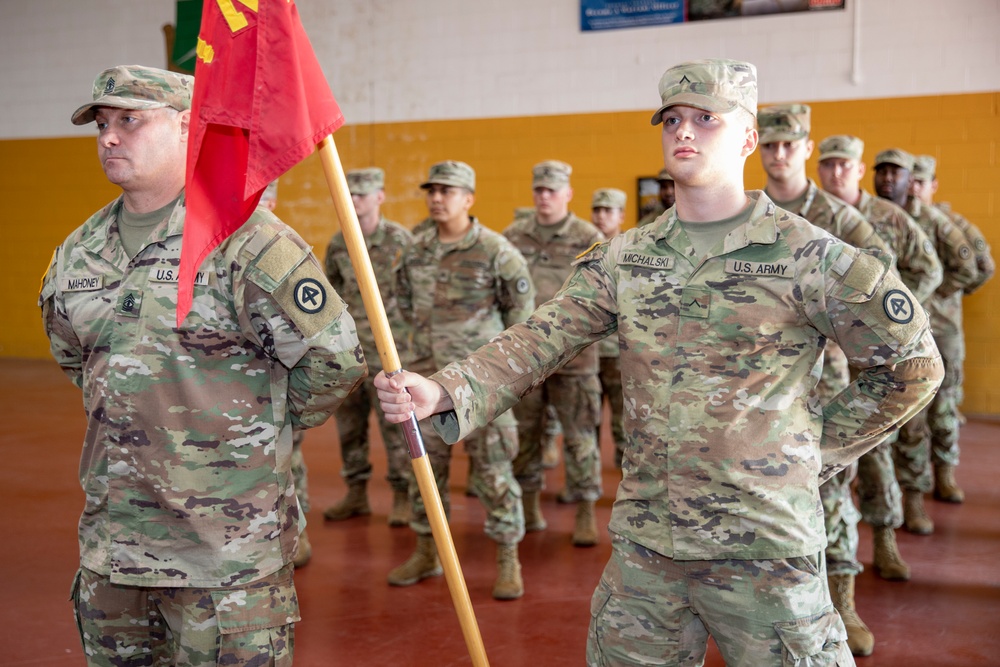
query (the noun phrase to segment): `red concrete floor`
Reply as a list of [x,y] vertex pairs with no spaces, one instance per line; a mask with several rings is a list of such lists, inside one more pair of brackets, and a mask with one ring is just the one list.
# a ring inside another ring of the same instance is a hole
[[[67,596],[77,564],[76,523],[83,501],[76,477],[83,423],[80,394],[50,361],[0,360],[0,403],[4,427],[0,433],[0,504],[4,509],[5,536],[0,552],[0,665],[41,667],[84,664]],[[385,464],[380,444],[373,447],[376,470],[370,489],[374,515],[335,524],[323,521],[321,511],[344,493],[335,429],[332,422],[308,434],[304,444],[312,497],[309,532],[314,546],[314,560],[295,575],[304,620],[296,626],[296,664],[300,667],[357,667],[371,665],[449,666],[471,664],[443,577],[406,588],[390,588],[385,581],[386,573],[410,554],[415,540],[409,528],[390,529],[385,522],[391,495],[383,479]],[[862,667],[930,665],[934,666],[1000,665],[1000,422],[973,421],[962,430],[963,462],[957,477],[968,493],[967,502],[959,507],[928,501],[938,531],[926,538],[898,532],[902,553],[913,568],[913,579],[906,583],[885,583],[868,570],[858,578],[858,608],[878,640],[874,656],[858,660]],[[467,459],[458,447],[454,458],[452,531],[490,663],[495,666],[583,666],[590,597],[610,552],[606,536],[596,548],[580,549],[569,544],[574,508],[556,504],[554,496],[561,486],[561,472],[552,470],[542,504],[550,529],[528,535],[520,547],[527,593],[518,601],[496,602],[490,596],[494,572],[494,546],[482,533],[483,512],[477,500],[463,496]],[[617,478],[605,429],[605,499],[599,503],[599,523],[606,525]],[[861,560],[872,563],[871,530],[862,525]],[[714,667],[724,664],[713,647],[707,665]]]

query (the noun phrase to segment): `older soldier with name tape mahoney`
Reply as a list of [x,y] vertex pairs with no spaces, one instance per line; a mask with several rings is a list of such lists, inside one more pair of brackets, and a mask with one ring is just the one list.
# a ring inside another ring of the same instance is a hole
[[365,375],[366,366],[353,321],[306,243],[263,206],[204,260],[196,276],[191,311],[179,326],[175,324],[178,270],[185,219],[185,165],[193,77],[141,66],[121,66],[102,71],[94,83],[93,99],[72,114],[74,125],[96,121],[98,154],[108,180],[122,189],[122,195],[93,215],[58,247],[42,282],[39,301],[53,356],[82,393],[87,425],[79,474],[87,500],[79,526],[80,562],[72,597],[87,664],[104,667],[140,664],[292,664],[293,623],[300,619],[291,563],[303,521],[290,468],[294,430],[319,426]]
[[[942,366],[922,310],[884,258],[854,248],[774,204],[762,191],[743,191],[744,160],[756,149],[757,70],[745,61],[709,60],[684,63],[667,70],[660,82],[661,102],[651,122],[661,124],[665,165],[676,182],[676,205],[655,223],[626,232],[580,256],[566,285],[523,324],[515,325],[470,356],[427,378],[408,373],[375,380],[388,419],[428,418],[450,442],[503,411],[584,347],[611,334],[619,339],[628,444],[610,524],[613,552],[592,600],[586,662],[592,666],[702,664],[712,635],[728,665],[853,665],[842,621],[831,603],[824,566],[825,532],[818,485],[879,442],[887,431],[925,406],[942,378]],[[821,406],[815,396],[826,339],[836,340],[859,374],[846,389]]]

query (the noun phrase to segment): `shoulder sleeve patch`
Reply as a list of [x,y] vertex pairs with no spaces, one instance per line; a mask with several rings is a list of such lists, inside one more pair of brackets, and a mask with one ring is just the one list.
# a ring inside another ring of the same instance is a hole
[[311,338],[326,328],[344,310],[345,305],[315,263],[311,261],[306,261],[299,264],[273,292],[272,296],[285,314],[299,329],[306,338]]

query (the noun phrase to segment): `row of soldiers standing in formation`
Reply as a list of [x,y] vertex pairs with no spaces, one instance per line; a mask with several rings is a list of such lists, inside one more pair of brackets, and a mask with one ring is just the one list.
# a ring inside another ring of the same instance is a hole
[[[844,620],[854,655],[870,655],[875,639],[854,608],[854,579],[863,568],[857,557],[859,518],[873,526],[875,573],[888,580],[908,580],[911,572],[899,552],[893,531],[901,526],[921,536],[934,531],[922,497],[933,489],[936,500],[960,503],[965,496],[955,481],[964,353],[961,300],[991,278],[995,266],[983,234],[963,216],[932,200],[937,187],[935,158],[890,148],[875,156],[875,197],[860,187],[865,171],[862,139],[846,135],[830,136],[819,143],[819,186],[806,176],[806,163],[814,151],[808,105],[794,104],[768,107],[759,112],[760,154],[767,177],[766,192],[777,204],[854,246],[891,253],[898,273],[930,314],[934,335],[946,365],[946,378],[933,403],[883,444],[821,487],[828,533],[827,563],[833,600]],[[425,184],[429,216],[411,231],[381,215],[385,174],[379,167],[350,171],[348,182],[390,320],[410,369],[429,375],[465,355],[554,295],[569,274],[576,255],[621,231],[627,194],[612,187],[593,192],[590,225],[569,211],[571,166],[551,159],[533,167],[534,207],[515,211],[515,221],[500,235],[484,227],[469,213],[475,197],[475,170],[456,160],[434,165]],[[479,497],[487,511],[486,534],[498,543],[498,574],[493,593],[497,599],[514,599],[524,594],[516,546],[526,532],[547,528],[539,502],[544,468],[559,461],[558,433],[566,452],[566,486],[558,501],[578,504],[572,543],[585,547],[598,542],[593,503],[602,495],[598,433],[603,396],[609,400],[616,465],[620,468],[625,444],[617,341],[612,336],[584,352],[466,444],[470,461],[469,492]],[[329,521],[370,514],[366,488],[372,469],[369,457],[368,413],[375,409],[381,422],[394,501],[387,522],[394,527],[410,524],[419,536],[413,556],[389,574],[390,584],[405,586],[442,572],[399,429],[384,423],[372,383],[377,367],[336,413],[347,496],[323,513]],[[350,306],[370,366],[379,360],[342,234],[336,234],[326,252],[327,277]],[[820,401],[838,394],[849,382],[847,359],[830,340],[818,393]],[[431,428],[421,430],[447,511],[450,450]],[[673,205],[673,180],[665,169],[658,174],[659,197],[636,226],[651,224]],[[297,562],[309,559],[309,539],[304,535]],[[309,508],[304,474],[299,474],[302,505]],[[857,478],[860,514],[852,499],[851,484]]]

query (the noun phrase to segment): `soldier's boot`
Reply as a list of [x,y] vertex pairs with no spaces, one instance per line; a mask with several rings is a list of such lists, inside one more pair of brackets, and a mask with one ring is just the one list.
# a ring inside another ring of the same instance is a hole
[[324,518],[333,521],[345,520],[355,516],[369,515],[371,512],[366,491],[366,481],[349,484],[347,495],[339,502],[327,508],[324,512]]
[[889,526],[884,527],[875,527],[873,531],[874,551],[874,567],[876,572],[881,578],[892,581],[906,581],[910,579],[911,574],[909,565],[901,558],[895,536],[895,530]]
[[553,469],[558,465],[560,457],[558,438],[558,434],[543,433],[541,445],[542,453],[542,465],[544,469]]
[[497,578],[492,593],[493,598],[500,600],[511,600],[519,598],[523,595],[524,591],[521,569],[518,557],[518,549],[517,544],[497,544]]
[[312,548],[306,531],[304,529],[300,534],[296,548],[293,557],[293,563],[294,567],[298,568],[307,564],[311,558]]
[[920,535],[928,535],[934,532],[934,526],[933,522],[926,512],[924,505],[923,493],[919,491],[906,489],[904,493],[903,507],[904,513],[904,528],[909,532]]
[[839,613],[847,631],[848,639],[848,645],[853,655],[861,657],[871,655],[874,648],[874,637],[872,633],[857,613],[854,598],[855,578],[854,574],[835,574],[828,576],[828,580],[832,602]]
[[523,493],[522,500],[526,531],[531,532],[542,531],[547,528],[547,523],[542,514],[540,506],[540,491],[527,491]]
[[943,464],[934,465],[935,487],[934,498],[941,501],[953,503],[963,503],[965,497],[964,492],[957,484],[954,477],[955,466]]
[[388,576],[388,584],[395,586],[409,586],[417,583],[423,579],[442,575],[443,571],[437,553],[436,546],[431,536],[418,535],[416,551],[403,564],[391,570]]
[[403,490],[394,490],[392,508],[388,517],[388,525],[393,526],[407,526],[411,517],[411,507],[407,491]]
[[568,488],[564,488],[558,493],[556,497],[556,501],[561,504],[571,504],[577,502],[577,499],[571,493]]
[[598,537],[595,513],[594,509],[595,505],[594,501],[583,500],[578,502],[574,529],[572,539],[572,543],[576,546],[587,547],[596,545],[598,542]]

